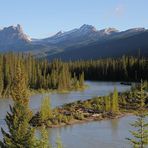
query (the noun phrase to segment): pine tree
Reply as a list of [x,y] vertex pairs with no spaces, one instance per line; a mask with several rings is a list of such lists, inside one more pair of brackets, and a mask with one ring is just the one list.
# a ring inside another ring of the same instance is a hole
[[103,99],[105,99],[105,110],[106,112],[110,112],[111,111],[110,98],[111,97],[107,96]]
[[40,112],[41,121],[44,122],[46,122],[50,116],[51,114],[51,107],[50,98],[49,97],[45,97],[42,102]]
[[83,87],[84,85],[84,73],[83,71],[79,77],[79,83],[80,87]]
[[135,94],[136,98],[139,102],[139,112],[137,116],[137,120],[132,124],[130,124],[138,130],[134,131],[130,131],[131,133],[134,137],[134,139],[126,138],[130,141],[134,148],[145,148],[148,144],[148,123],[146,119],[147,116],[148,118],[148,114],[146,112],[145,114],[145,109],[146,105],[145,104],[145,100],[148,96],[147,97],[147,93],[145,93],[145,89],[144,89],[145,87],[142,81],[141,82],[139,90],[137,90]]
[[145,92],[145,83],[142,82],[142,79],[140,85],[139,91],[138,88],[135,93],[135,97],[138,101],[139,107],[140,109],[144,109],[142,108],[145,107],[145,100],[148,96]]
[[119,107],[118,96],[118,92],[116,88],[115,87],[113,93],[112,97],[112,101],[111,105],[112,103],[112,108],[111,109],[113,113],[118,113],[119,111]]
[[80,87],[79,82],[77,79],[75,72],[74,74],[73,81],[73,85],[75,89],[78,89]]
[[12,87],[11,95],[14,102],[14,104],[12,108],[10,105],[10,113],[7,113],[6,118],[5,120],[9,130],[9,133],[5,132],[2,128],[2,133],[4,137],[3,140],[4,141],[0,143],[1,147],[8,148],[21,148],[25,147],[27,148],[31,148],[35,146],[36,142],[34,135],[34,129],[30,126],[29,122],[32,117],[32,113],[29,108],[28,90],[27,88],[26,81],[25,79],[23,70],[21,69],[21,65],[19,62],[18,64],[15,76]]
[[142,112],[138,115],[136,116],[138,116],[136,121],[130,125],[134,127],[138,130],[134,131],[130,131],[130,132],[133,136],[134,137],[133,139],[129,138],[126,139],[129,140],[133,147],[134,148],[146,148],[146,147],[148,144],[148,122],[146,122],[146,116],[148,116],[141,111]]

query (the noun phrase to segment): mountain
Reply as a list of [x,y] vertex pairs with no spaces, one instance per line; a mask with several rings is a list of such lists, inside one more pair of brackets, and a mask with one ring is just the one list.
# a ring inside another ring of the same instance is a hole
[[27,35],[23,33],[23,31],[22,27],[18,24],[19,25],[15,26],[6,27],[0,30],[0,51],[15,50],[13,51],[17,50],[21,50],[19,48],[21,45],[22,47],[30,43],[31,41],[31,40]]
[[111,35],[115,34],[119,31],[113,28],[109,28],[101,30],[98,31],[96,28],[91,25],[87,25],[85,24],[80,27],[81,28],[70,30],[72,31],[63,32],[61,31],[54,35],[54,36],[44,39],[44,41],[50,43],[48,44],[58,45],[56,44],[61,45],[63,45],[67,47],[67,46],[76,45],[74,44],[81,45],[88,44],[88,43],[96,41],[100,41]]
[[129,29],[125,31],[118,31],[117,29],[113,28],[108,28],[100,30],[95,30],[97,29],[90,25],[84,25],[78,29],[75,29],[71,31],[63,33],[59,31],[56,35],[49,38],[45,39],[48,43],[55,45],[59,45],[59,48],[63,48],[65,49],[60,52],[55,53],[57,54],[47,55],[48,59],[53,60],[51,59],[59,58],[63,60],[67,60],[90,59],[104,58],[111,57],[118,57],[124,55],[137,55],[140,48],[141,54],[141,55],[146,56],[148,56],[148,31],[144,28],[135,28]]
[[22,28],[20,25],[14,26],[6,27],[0,30],[0,51],[4,52],[11,51],[22,51],[27,53],[31,52],[35,56],[39,58],[41,57],[45,57],[51,60],[55,58],[60,58],[64,60],[90,59],[93,59],[109,57],[118,57],[124,55],[136,55],[140,47],[141,51],[141,55],[148,56],[148,30],[144,28],[134,28],[124,31],[120,31],[114,28],[106,28],[101,30],[97,30],[94,26],[85,24],[78,28],[65,32],[60,31],[54,35],[50,37],[42,39],[32,39],[24,33]]
[[109,40],[107,40],[103,42],[95,42],[85,46],[77,47],[71,47],[60,53],[50,56],[47,58],[51,60],[57,58],[64,60],[76,60],[81,59],[85,60],[92,59],[104,58],[113,57],[120,57],[124,55],[133,56],[138,56],[140,49],[140,54],[145,57],[148,57],[148,31],[146,31],[133,35],[132,37],[131,35],[123,36],[119,38],[113,38]]

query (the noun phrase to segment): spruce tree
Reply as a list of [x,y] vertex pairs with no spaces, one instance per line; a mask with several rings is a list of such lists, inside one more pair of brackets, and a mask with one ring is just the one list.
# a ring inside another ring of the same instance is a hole
[[141,82],[139,90],[137,90],[135,95],[137,100],[139,101],[139,111],[137,115],[137,120],[133,123],[130,125],[136,128],[138,130],[134,131],[130,131],[131,133],[134,137],[133,139],[127,138],[131,143],[134,148],[146,148],[147,145],[148,147],[148,124],[147,120],[148,114],[146,113],[145,112],[145,108],[147,107],[145,103],[145,100],[148,96],[146,92],[145,94],[145,87],[142,81]]
[[110,112],[111,111],[110,98],[111,97],[107,96],[104,98],[105,100],[104,99],[105,103],[105,110],[106,112]]
[[84,72],[82,72],[79,77],[79,81],[80,87],[83,87],[84,85]]
[[10,108],[11,113],[7,113],[6,118],[5,120],[8,127],[9,133],[6,132],[2,129],[1,128],[4,139],[3,137],[3,142],[0,143],[1,147],[4,148],[31,148],[35,146],[36,142],[34,135],[34,129],[30,126],[29,122],[32,117],[32,113],[29,108],[28,90],[26,82],[24,73],[22,69],[21,70],[21,65],[22,64],[18,63],[15,76],[12,87],[11,95],[14,103],[13,108],[11,105]]
[[134,127],[138,130],[134,131],[130,131],[130,132],[133,136],[134,137],[133,139],[129,138],[126,139],[129,140],[133,147],[134,148],[146,148],[148,145],[148,122],[146,122],[146,120],[147,114],[144,114],[141,110],[140,114],[136,115],[138,116],[136,121],[130,125]]
[[143,109],[144,106],[145,108],[145,100],[148,96],[146,92],[145,91],[145,83],[143,83],[142,79],[140,85],[139,89],[136,90],[135,95],[135,99],[138,100],[139,108],[142,109]]
[[111,105],[112,103],[112,108],[111,109],[113,113],[118,113],[119,111],[119,107],[118,96],[118,92],[116,88],[115,87],[113,93],[112,97],[112,101]]
[[49,118],[51,114],[51,107],[50,98],[49,97],[45,97],[42,102],[40,112],[41,121],[44,122],[46,122]]

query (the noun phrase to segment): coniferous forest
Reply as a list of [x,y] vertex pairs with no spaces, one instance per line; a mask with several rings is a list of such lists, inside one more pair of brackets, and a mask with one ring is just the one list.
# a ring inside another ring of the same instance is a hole
[[81,60],[72,62],[72,61],[68,62],[64,62],[60,60],[56,60],[52,61],[37,59],[30,55],[9,53],[5,54],[1,54],[0,57],[0,96],[2,97],[9,96],[12,82],[16,68],[16,64],[19,60],[26,72],[27,82],[31,90],[41,90],[39,89],[48,90],[75,90],[84,88],[84,80],[111,81],[133,81],[138,82],[142,79],[144,80],[148,80],[148,60],[145,58],[129,57],[123,56],[122,58],[112,59],[111,58],[105,59],[96,60],[82,61]]
[[68,63],[65,63],[59,60],[56,60],[52,62],[48,62],[47,60],[40,60],[34,59],[31,55],[27,55],[19,54],[7,53],[9,54],[1,54],[0,57],[0,93],[1,97],[9,96],[10,94],[11,86],[16,70],[16,66],[18,61],[20,61],[23,70],[24,68],[25,70],[27,80],[26,80],[28,84],[30,89],[35,90],[43,89],[44,90],[55,89],[62,90],[66,90],[79,89],[84,87],[84,73],[82,72],[80,73],[76,76],[74,72],[70,71],[70,67],[69,67]]
[[148,59],[146,58],[138,57],[126,56],[122,56],[122,58],[111,58],[95,60],[83,61],[80,60],[80,61],[71,62],[70,65],[71,70],[77,72],[77,74],[78,74],[83,71],[85,74],[85,79],[87,80],[112,81],[140,81],[141,79],[146,80],[148,80]]

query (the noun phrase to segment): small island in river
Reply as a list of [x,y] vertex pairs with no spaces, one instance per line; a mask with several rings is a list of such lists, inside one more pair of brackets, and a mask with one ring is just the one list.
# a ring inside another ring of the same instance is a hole
[[129,91],[122,93],[118,93],[117,89],[115,88],[113,93],[107,96],[99,97],[95,97],[91,99],[83,101],[77,101],[72,103],[66,104],[62,106],[54,108],[55,109],[50,109],[50,103],[48,97],[43,100],[42,106],[39,112],[36,113],[33,117],[30,122],[33,126],[40,126],[44,124],[47,127],[52,127],[50,128],[57,127],[78,123],[80,123],[97,120],[109,119],[113,119],[117,118],[122,117],[128,114],[135,114],[140,110],[142,106],[141,106],[144,102],[145,106],[144,111],[147,112],[148,110],[147,106],[148,102],[148,95],[143,101],[139,98],[135,98],[139,92],[139,86],[135,86],[137,87],[135,88],[130,91]]

